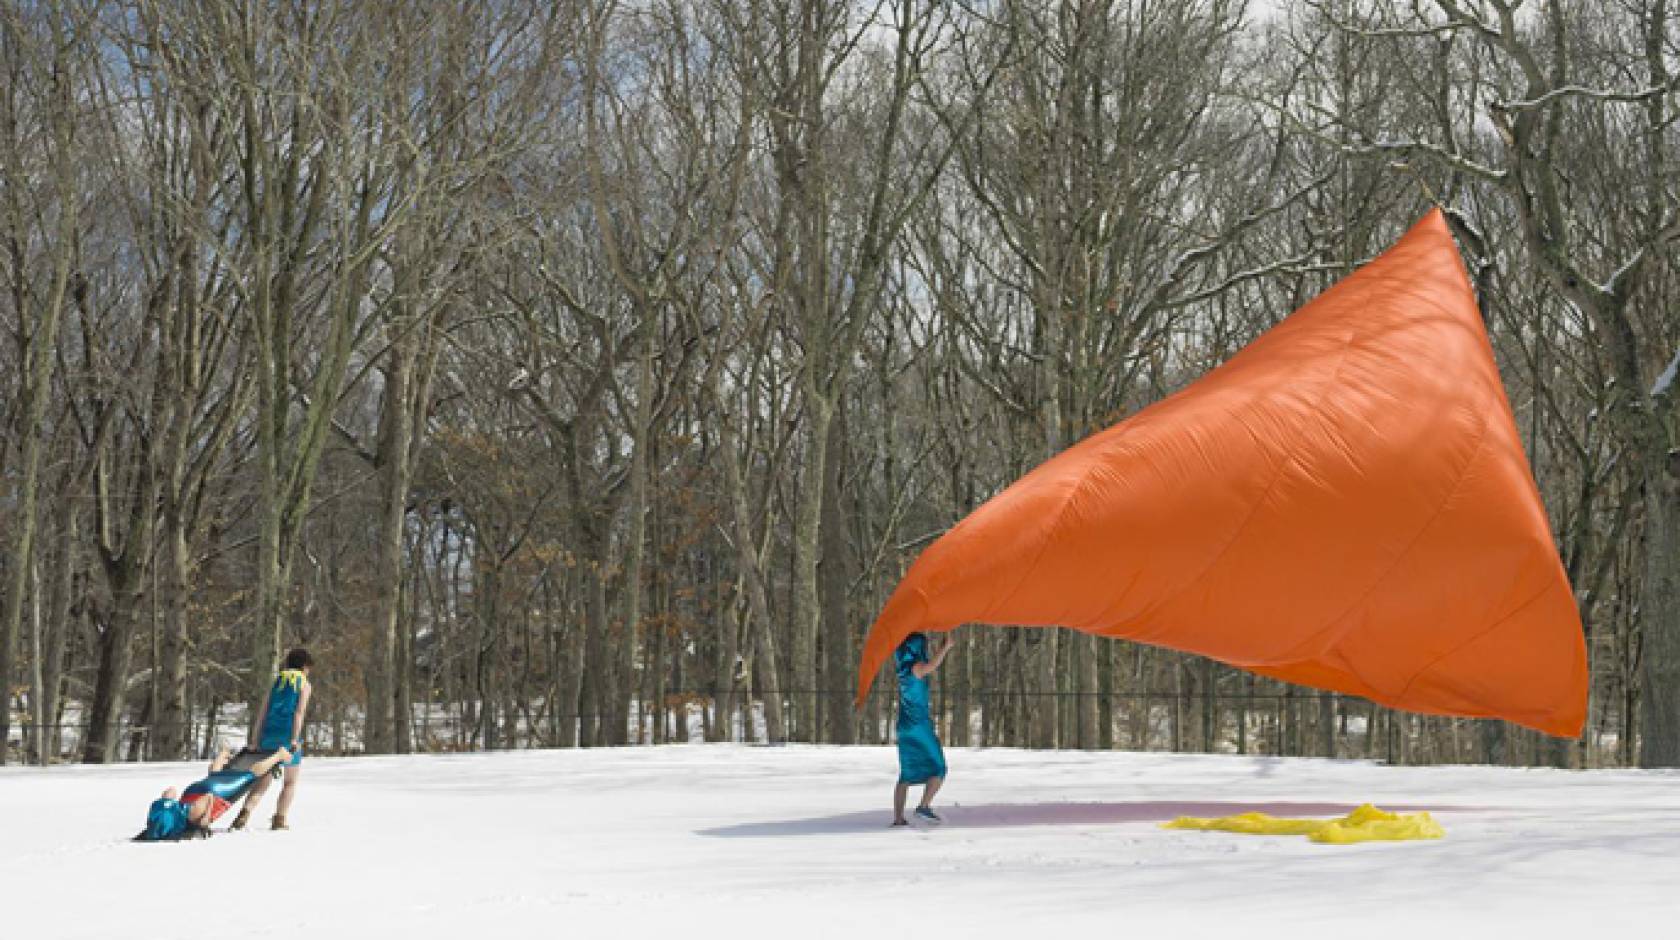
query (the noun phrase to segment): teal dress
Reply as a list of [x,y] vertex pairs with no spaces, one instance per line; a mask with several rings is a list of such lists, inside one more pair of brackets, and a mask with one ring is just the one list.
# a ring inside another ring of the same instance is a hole
[[896,725],[898,754],[900,766],[899,783],[922,784],[932,779],[946,777],[947,767],[930,713],[928,679],[914,675],[914,664],[929,662],[926,635],[915,632],[894,651],[899,690],[898,713]]
[[244,797],[254,786],[258,778],[248,769],[230,769],[210,773],[207,777],[188,786],[182,797],[192,797],[201,794],[210,794],[228,803],[233,803]]
[[301,764],[302,754],[301,742],[293,741],[292,734],[294,721],[301,697],[305,678],[302,670],[284,670],[278,674],[269,694],[268,708],[264,715],[257,747],[268,752],[285,746],[293,755],[288,765]]

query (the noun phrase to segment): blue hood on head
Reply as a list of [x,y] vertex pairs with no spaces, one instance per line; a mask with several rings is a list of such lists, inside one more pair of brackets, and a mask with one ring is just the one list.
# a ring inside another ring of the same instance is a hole
[[161,798],[154,801],[149,808],[147,816],[146,827],[139,837],[140,841],[167,841],[181,838],[189,828],[188,812],[186,807],[176,800]]

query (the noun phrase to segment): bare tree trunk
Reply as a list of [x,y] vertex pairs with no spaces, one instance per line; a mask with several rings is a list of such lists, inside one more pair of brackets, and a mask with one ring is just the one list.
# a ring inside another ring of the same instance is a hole
[[1249,753],[1248,730],[1248,721],[1249,709],[1253,692],[1253,675],[1244,671],[1241,676],[1243,690],[1239,696],[1237,706],[1235,710],[1236,732],[1236,746],[1238,755],[1245,755]]
[[[53,176],[57,221],[51,279],[44,297],[18,308],[26,358],[19,396],[21,400],[19,427],[22,437],[20,482],[16,495],[18,524],[10,548],[4,611],[0,611],[0,766],[6,762],[10,727],[10,692],[16,667],[18,643],[31,569],[34,563],[42,452],[42,424],[50,394],[61,315],[66,305],[76,253],[81,197],[77,189],[75,149],[76,143],[74,75],[67,58],[72,50],[64,34],[64,22],[57,9],[47,12],[51,27],[50,99]],[[21,287],[28,275],[21,268],[11,273]]]
[[127,681],[131,671],[133,638],[139,613],[139,590],[119,580],[114,591],[116,598],[108,623],[99,638],[93,698],[88,707],[88,730],[83,749],[83,761],[89,763],[107,763],[114,757],[121,714],[127,694]]
[[[761,688],[768,692],[764,700],[766,732],[772,743],[784,742],[786,730],[782,704],[783,687],[776,660],[774,634],[768,590],[765,584],[760,550],[757,545],[746,481],[730,419],[725,413],[714,388],[711,394],[718,403],[720,448],[730,507],[731,532],[735,557],[748,606],[746,644],[752,652],[751,667]],[[765,526],[769,527],[767,495]],[[746,707],[750,708],[750,687]]]
[[369,753],[387,753],[394,750],[393,712],[398,632],[401,628],[402,586],[404,575],[405,526],[409,485],[412,419],[409,404],[414,352],[407,335],[393,339],[382,391],[380,419],[379,516],[375,582],[377,594],[373,632],[372,660],[367,673],[366,747]]
[[[562,686],[559,707],[563,709],[560,737],[560,746],[569,748],[585,745],[581,713],[586,709],[585,688],[584,632],[574,625],[568,628],[562,644],[565,652],[562,670]],[[590,577],[586,572],[583,577]]]
[[[44,766],[48,763],[46,745],[48,736],[45,729],[48,713],[45,708],[46,686],[44,665],[45,655],[42,624],[42,609],[43,603],[40,574],[40,566],[38,562],[31,566],[30,577],[31,667],[30,694],[32,733],[24,742],[26,754],[32,751],[37,763]],[[5,746],[0,740],[0,749]]]
[[1034,685],[1030,691],[1039,694],[1029,697],[1032,725],[1028,746],[1043,749],[1052,749],[1058,747],[1058,698],[1054,693],[1057,687],[1056,665],[1063,631],[1058,628],[1036,630],[1038,643],[1034,653]]
[[850,744],[855,743],[855,729],[850,681],[856,660],[855,627],[849,615],[848,600],[853,576],[850,539],[847,533],[842,470],[847,461],[846,437],[848,421],[843,403],[829,431],[829,460],[825,470],[822,495],[821,556],[819,567],[824,649],[823,689],[827,694],[812,696],[825,702],[826,737],[829,743]]
[[606,590],[606,549],[603,538],[585,536],[591,557],[601,559],[588,577],[587,594],[586,630],[584,639],[581,708],[579,727],[580,746],[592,747],[606,744],[605,713],[611,697],[611,678],[607,673],[611,667],[607,661],[609,618]]
[[[755,674],[765,693],[763,700],[765,731],[768,743],[780,743],[787,740],[786,722],[783,704],[783,689],[776,663],[776,651],[773,631],[768,620],[752,617],[752,629],[757,632]],[[751,705],[750,694],[744,704],[750,711]]]
[[1201,750],[1205,753],[1214,753],[1218,746],[1218,734],[1217,668],[1212,660],[1203,658],[1200,667],[1201,677],[1200,681],[1202,694],[1201,711]]
[[1666,465],[1646,469],[1644,579],[1640,608],[1642,612],[1642,681],[1640,693],[1640,739],[1639,764],[1643,767],[1680,767],[1680,450],[1670,450],[1652,462]]
[[1116,718],[1113,699],[1116,689],[1114,656],[1116,644],[1101,638],[1095,638],[1097,666],[1098,734],[1096,747],[1109,751],[1115,747],[1115,724]]
[[[793,529],[793,590],[788,679],[793,718],[789,729],[794,740],[816,741],[817,714],[816,701],[808,694],[817,690],[817,640],[823,612],[819,569],[822,555],[822,527],[825,478],[831,461],[828,452],[835,405],[828,397],[807,382],[805,389],[807,435],[805,457],[801,470],[798,502]],[[824,345],[826,340],[813,340],[814,345]]]
[[[413,753],[415,746],[413,714],[415,661],[414,634],[420,621],[420,580],[424,575],[418,566],[424,563],[424,528],[412,543],[409,556],[417,567],[414,573],[407,581],[406,595],[409,611],[406,621],[400,621],[397,633],[397,646],[394,658],[395,679],[393,717],[394,751],[401,754]],[[429,697],[425,704],[429,706]]]
[[[657,316],[652,310],[644,309],[638,322],[639,342],[633,436],[634,440],[630,464],[629,529],[627,536],[625,574],[625,620],[613,667],[618,679],[612,704],[607,740],[609,744],[627,744],[629,704],[634,690],[644,597],[646,528],[649,505],[649,451],[653,448],[654,338],[657,333]],[[641,705],[644,712],[650,703],[644,701]]]
[[1081,749],[1095,749],[1100,746],[1099,723],[1100,719],[1099,698],[1099,658],[1105,650],[1105,641],[1097,637],[1082,634],[1074,648],[1075,667],[1078,671],[1076,708],[1077,744]]
[[153,759],[172,760],[189,756],[190,735],[187,690],[188,601],[191,590],[190,562],[187,535],[179,519],[166,521],[162,537],[161,556],[157,561],[163,568],[160,586],[164,603],[164,622],[160,644],[161,654],[160,699],[153,741]]
[[[742,604],[725,598],[718,605],[727,609],[721,618],[722,635],[718,639],[711,677],[714,718],[708,728],[707,741],[719,742],[732,740],[732,731],[736,706],[738,664],[741,660],[742,619],[741,614]],[[745,591],[738,576],[736,590],[738,595]]]
[[1333,758],[1337,756],[1335,735],[1336,701],[1334,693],[1321,690],[1318,694],[1319,701],[1320,753],[1323,757]]
[[72,605],[77,563],[76,554],[79,508],[75,499],[62,500],[58,522],[58,546],[53,555],[52,582],[50,598],[50,609],[42,661],[42,712],[52,726],[45,740],[45,751],[55,760],[60,756],[62,738],[61,717],[64,655],[72,629]]

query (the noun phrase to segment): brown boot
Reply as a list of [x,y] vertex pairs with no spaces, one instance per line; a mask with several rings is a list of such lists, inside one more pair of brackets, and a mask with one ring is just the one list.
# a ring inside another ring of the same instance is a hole
[[235,831],[243,830],[249,822],[250,814],[249,808],[241,808],[230,826],[230,830]]
[[276,831],[289,829],[284,815],[280,814],[276,814],[272,817],[271,824],[271,829]]

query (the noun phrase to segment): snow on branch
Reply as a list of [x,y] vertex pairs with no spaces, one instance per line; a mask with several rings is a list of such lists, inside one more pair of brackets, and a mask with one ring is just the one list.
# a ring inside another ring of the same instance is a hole
[[1636,91],[1615,91],[1591,88],[1579,85],[1562,86],[1530,99],[1513,101],[1505,100],[1494,102],[1492,106],[1498,110],[1513,111],[1538,109],[1567,97],[1580,97],[1609,102],[1638,103],[1675,91],[1680,85],[1680,75],[1663,85],[1655,85]]
[[1651,398],[1658,400],[1663,400],[1671,396],[1674,392],[1677,377],[1680,373],[1680,347],[1676,351],[1660,375],[1659,375],[1650,391]]
[[1377,155],[1398,156],[1408,158],[1419,155],[1426,155],[1451,168],[1496,184],[1504,183],[1508,175],[1506,171],[1492,168],[1469,158],[1458,152],[1433,143],[1419,140],[1378,140],[1365,143],[1340,145],[1339,150],[1350,155],[1367,156]]
[[1339,14],[1334,4],[1318,0],[1306,0],[1305,5],[1325,20],[1339,32],[1364,38],[1432,38],[1443,39],[1458,31],[1478,28],[1476,23],[1452,19],[1439,23],[1430,22],[1421,11],[1415,8],[1411,11],[1423,24],[1418,26],[1380,26],[1359,24],[1349,18]]

